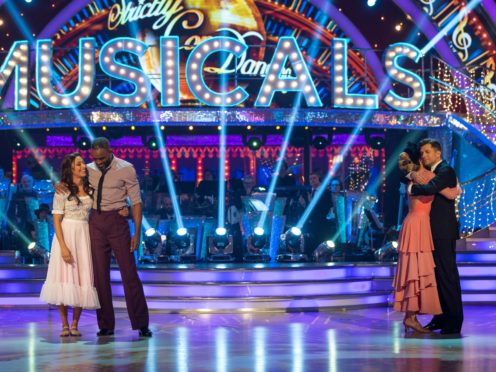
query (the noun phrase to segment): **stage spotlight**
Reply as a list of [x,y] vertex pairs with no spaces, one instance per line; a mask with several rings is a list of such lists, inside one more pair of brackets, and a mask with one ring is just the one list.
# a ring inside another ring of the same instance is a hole
[[24,149],[25,147],[25,146],[24,142],[18,139],[17,139],[14,144],[15,150],[19,151]]
[[367,0],[367,6],[372,7],[376,5],[377,1],[378,0]]
[[140,259],[141,264],[146,262],[151,263],[155,263],[158,261],[158,257],[162,254],[163,247],[165,243],[166,239],[166,235],[161,235],[155,228],[150,228],[145,231],[145,235],[143,243],[144,247],[143,255]]
[[302,233],[300,228],[296,227],[291,227],[286,234],[286,246],[294,250],[298,250],[299,249],[301,245]]
[[215,231],[214,240],[214,244],[217,249],[224,249],[229,243],[228,235],[227,234],[227,230],[223,227],[218,227]]
[[255,151],[259,150],[265,143],[267,138],[263,135],[249,135],[251,136],[244,135],[243,137],[243,141],[244,145],[248,147],[250,150]]
[[328,147],[329,141],[326,137],[325,137],[321,135],[317,135],[319,136],[315,136],[312,140],[312,144],[314,148],[318,150],[322,150],[326,148],[327,145]]
[[232,235],[229,235],[227,231],[224,227],[218,227],[215,231],[214,235],[209,237],[208,241],[209,241],[208,249],[207,260],[215,262],[229,262],[234,261],[235,257],[233,255],[233,239]]
[[170,261],[177,262],[195,262],[196,260],[194,240],[186,228],[182,227],[177,229],[170,239]]
[[250,150],[255,151],[259,150],[261,146],[261,141],[259,138],[255,137],[251,137],[247,142],[247,145]]
[[377,150],[384,148],[385,144],[385,136],[382,134],[374,134],[366,133],[365,138],[367,144],[374,149]]
[[89,138],[85,137],[80,137],[77,141],[77,147],[82,150],[88,150],[91,146],[91,142]]
[[263,228],[258,226],[254,229],[252,234],[248,236],[247,243],[247,252],[244,258],[245,261],[250,262],[268,262],[272,259],[268,253],[269,247],[269,240],[267,234]]
[[331,240],[326,240],[328,241],[323,242],[314,250],[313,255],[313,260],[316,262],[330,262],[334,261],[334,255],[336,247],[335,242]]
[[252,243],[254,247],[259,249],[263,247],[266,243],[267,241],[267,237],[263,228],[261,227],[256,227],[252,236]]
[[35,242],[34,241],[30,243],[27,246],[29,254],[34,258],[32,259],[41,259],[45,265],[46,263],[47,265],[49,256],[45,249]]
[[280,238],[277,259],[278,262],[303,262],[308,260],[308,256],[304,253],[305,243],[305,239],[300,228],[296,227],[291,227],[286,233],[282,234]]
[[147,141],[146,145],[150,150],[154,151],[158,150],[159,147],[157,138],[155,137],[150,137]]
[[385,244],[385,245],[374,252],[375,259],[380,262],[390,262],[397,261],[398,257],[398,242],[396,241],[390,241]]

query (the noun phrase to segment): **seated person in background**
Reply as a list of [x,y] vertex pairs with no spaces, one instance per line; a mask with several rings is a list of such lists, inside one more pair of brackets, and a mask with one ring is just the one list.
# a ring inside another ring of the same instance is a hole
[[203,180],[199,183],[197,188],[196,193],[204,197],[208,196],[209,197],[216,195],[218,192],[218,182],[214,180],[213,174],[211,170],[205,170]]
[[165,219],[169,220],[175,218],[172,201],[170,196],[168,195],[164,195],[159,202],[159,208],[156,212],[159,216],[160,219]]
[[[331,234],[330,225],[327,216],[332,204],[331,195],[328,190],[324,190],[319,199],[311,211],[309,217],[305,223],[303,231],[309,234],[309,238],[306,245],[305,249],[308,256],[311,257],[314,250],[321,243],[331,238]],[[321,185],[321,177],[317,170],[310,174],[309,180],[311,191],[309,192],[307,201],[302,195],[299,200],[300,205],[306,209],[319,190]]]
[[253,190],[255,187],[255,180],[253,176],[251,175],[246,175],[242,180],[243,189],[240,191],[242,192],[241,195],[244,196],[248,196],[252,194]]

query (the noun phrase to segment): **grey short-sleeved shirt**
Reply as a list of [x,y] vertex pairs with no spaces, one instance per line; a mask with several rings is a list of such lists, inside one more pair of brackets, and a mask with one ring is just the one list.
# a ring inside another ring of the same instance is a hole
[[[101,206],[102,211],[118,210],[127,205],[126,200],[128,196],[132,205],[142,203],[139,184],[134,166],[130,163],[114,156],[103,182],[103,190]],[[94,162],[87,165],[89,176],[89,181],[91,186],[95,191],[93,201],[93,208],[96,209],[97,195],[98,184],[102,174]]]

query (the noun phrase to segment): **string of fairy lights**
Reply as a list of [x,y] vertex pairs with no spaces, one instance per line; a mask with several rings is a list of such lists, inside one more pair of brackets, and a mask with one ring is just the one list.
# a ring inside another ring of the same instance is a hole
[[443,61],[435,58],[435,65],[431,79],[433,81],[432,88],[432,96],[433,110],[456,113],[462,116],[469,123],[475,126],[484,136],[488,138],[494,143],[496,143],[496,91],[490,89],[490,78],[495,71],[480,68],[472,69],[465,74],[453,68]]
[[480,229],[492,224],[496,218],[496,171],[493,171],[483,177],[462,185],[463,192],[459,199],[457,211],[457,215],[460,221],[462,236],[468,236]]
[[[436,59],[432,73],[432,106],[434,110],[455,113],[474,126],[485,136],[496,144],[496,92],[488,88],[494,71],[483,68],[473,68],[465,74],[453,68],[443,61]],[[496,169],[491,172],[462,185],[463,191],[457,203],[457,215],[460,221],[462,236],[469,236],[478,230],[494,223],[496,219]]]

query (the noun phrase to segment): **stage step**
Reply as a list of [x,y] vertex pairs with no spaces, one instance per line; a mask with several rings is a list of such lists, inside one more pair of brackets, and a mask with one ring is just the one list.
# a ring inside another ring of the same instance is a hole
[[496,239],[492,237],[471,237],[466,239],[465,244],[465,250],[468,251],[496,251]]
[[[225,264],[213,265],[205,264],[146,266],[138,268],[150,309],[162,312],[234,312],[257,311],[312,311],[322,308],[342,308],[392,305],[392,285],[395,263],[341,263],[299,264],[253,264],[247,265]],[[467,251],[457,253],[464,303],[496,303],[496,252]],[[0,306],[21,306],[49,307],[39,301],[38,297],[46,275],[46,265],[0,265]],[[121,310],[126,308],[119,270],[113,266],[111,273],[112,287],[116,309]]]
[[0,265],[6,265],[15,264],[19,254],[18,251],[12,250],[0,250]]

